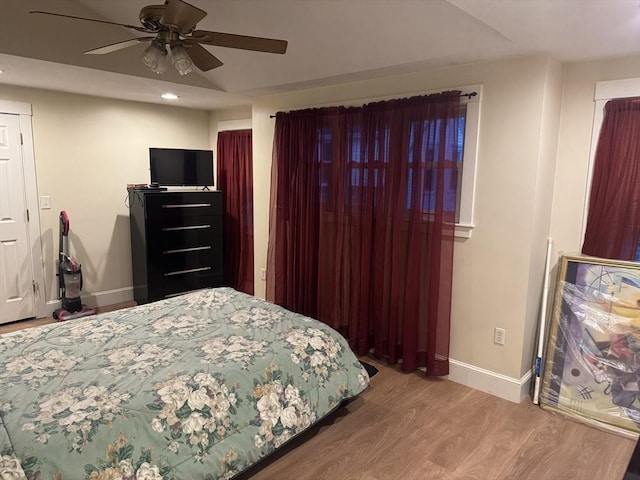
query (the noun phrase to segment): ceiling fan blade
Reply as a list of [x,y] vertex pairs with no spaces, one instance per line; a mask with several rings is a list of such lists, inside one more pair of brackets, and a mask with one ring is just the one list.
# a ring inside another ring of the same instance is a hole
[[181,0],[168,0],[164,8],[160,23],[164,25],[175,27],[181,33],[188,33],[195,27],[198,22],[204,18],[208,13],[196,7]]
[[90,50],[84,52],[84,54],[105,54],[120,50],[143,42],[147,42],[152,40],[156,37],[142,37],[114,43]]
[[183,42],[188,47],[184,49],[195,65],[197,67],[202,71],[208,71],[223,65],[223,62],[221,61],[198,43],[187,40]]
[[119,26],[131,29],[137,31],[147,33],[154,33],[142,27],[101,20],[88,18],[69,15],[50,12],[40,11],[30,11],[29,14],[41,14],[61,17],[94,22],[113,25]]
[[232,48],[272,53],[282,54],[286,53],[288,42],[283,40],[264,38],[201,30],[197,30],[192,33],[190,38],[198,43]]

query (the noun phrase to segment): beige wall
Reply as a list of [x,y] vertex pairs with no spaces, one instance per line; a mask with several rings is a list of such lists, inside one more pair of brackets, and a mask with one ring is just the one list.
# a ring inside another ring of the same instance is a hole
[[[210,148],[215,152],[217,144],[217,138],[218,132],[225,129],[224,126],[230,123],[234,123],[238,124],[233,129],[242,128],[250,128],[251,122],[251,106],[243,106],[239,107],[209,112],[209,120],[211,144]],[[220,123],[224,128],[219,128]]]
[[125,202],[127,183],[149,183],[148,150],[149,146],[170,147],[210,148],[208,112],[174,107],[122,101],[1,85],[0,94],[1,99],[32,104],[32,122],[38,190],[39,195],[50,195],[52,210],[41,210],[40,215],[45,271],[45,294],[48,301],[58,298],[55,274],[58,246],[59,210],[66,210],[70,216],[71,232],[69,237],[71,253],[81,262],[84,281],[83,297],[121,289],[130,289],[132,285],[131,259],[128,210]]
[[[451,357],[459,361],[518,379],[531,367],[531,357],[537,310],[535,303],[529,304],[529,297],[540,295],[546,240],[548,234],[555,148],[555,135],[560,104],[562,70],[559,64],[544,57],[531,57],[498,62],[461,66],[420,73],[264,97],[256,100],[253,107],[255,230],[256,278],[260,278],[258,270],[266,265],[268,223],[269,180],[274,122],[269,115],[277,111],[316,105],[326,105],[393,94],[402,95],[482,83],[481,114],[475,216],[476,227],[470,240],[457,240],[454,263],[454,283],[451,340]],[[493,331],[496,326],[506,328],[506,345],[500,346],[493,344]],[[256,295],[264,296],[264,282],[257,281]]]

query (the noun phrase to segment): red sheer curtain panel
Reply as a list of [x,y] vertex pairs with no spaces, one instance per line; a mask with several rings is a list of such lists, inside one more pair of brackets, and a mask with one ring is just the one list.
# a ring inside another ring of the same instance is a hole
[[448,375],[450,307],[458,169],[462,151],[458,147],[463,128],[459,91],[439,94],[370,104],[362,107],[314,109],[277,115],[272,166],[270,233],[268,264],[268,298],[295,311],[317,318],[343,333],[358,354],[364,354],[373,348],[376,356],[394,363],[401,359],[404,372],[426,367],[427,375]]
[[605,112],[596,152],[585,235],[582,253],[599,257],[624,260],[640,260],[637,256],[640,247],[640,97],[610,100],[605,106]]
[[224,273],[225,283],[240,291],[250,294],[254,294],[254,244],[253,221],[253,188],[252,165],[252,130],[247,130],[219,131],[217,145],[217,165],[218,189],[223,192],[225,208],[223,222]]

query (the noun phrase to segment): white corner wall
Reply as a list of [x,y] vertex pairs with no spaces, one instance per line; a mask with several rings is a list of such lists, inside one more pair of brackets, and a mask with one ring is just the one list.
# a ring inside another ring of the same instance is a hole
[[548,59],[542,103],[542,115],[540,123],[540,136],[535,183],[533,213],[531,220],[531,246],[524,331],[523,338],[520,376],[530,374],[537,350],[537,337],[542,298],[542,291],[548,239],[550,230],[554,180],[558,140],[558,130],[561,110],[563,73],[562,64],[556,60]]

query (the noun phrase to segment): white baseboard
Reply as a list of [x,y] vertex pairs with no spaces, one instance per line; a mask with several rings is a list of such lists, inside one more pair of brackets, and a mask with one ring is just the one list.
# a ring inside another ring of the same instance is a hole
[[520,403],[524,400],[530,397],[529,388],[532,375],[532,371],[528,371],[522,378],[518,379],[510,377],[449,358],[449,374],[447,378],[450,380],[516,403]]
[[[81,297],[83,304],[96,308],[132,301],[133,299],[133,287],[126,287],[124,288],[117,289],[94,293],[87,293],[81,292]],[[55,310],[60,307],[60,300],[47,301],[47,309],[50,315]]]

